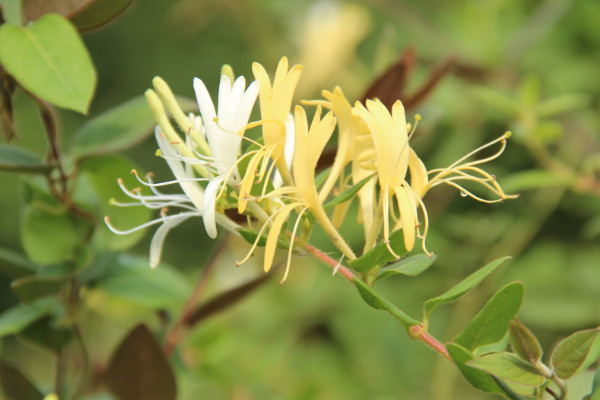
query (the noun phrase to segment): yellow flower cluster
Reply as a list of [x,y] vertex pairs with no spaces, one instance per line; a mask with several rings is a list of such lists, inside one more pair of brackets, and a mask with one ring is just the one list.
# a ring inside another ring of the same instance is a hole
[[[211,237],[217,233],[212,227],[216,223],[236,233],[242,228],[225,215],[225,210],[232,209],[259,221],[260,225],[248,255],[238,263],[244,263],[261,243],[265,245],[264,271],[271,269],[276,247],[283,242],[288,246],[288,261],[283,280],[287,278],[293,248],[308,240],[313,224],[319,224],[339,251],[350,261],[356,258],[355,252],[345,241],[337,228],[352,199],[337,203],[330,215],[323,205],[337,194],[352,187],[359,202],[359,217],[364,229],[365,253],[383,239],[392,255],[398,257],[388,242],[393,231],[402,230],[405,248],[410,252],[419,238],[426,253],[425,239],[429,225],[427,211],[422,199],[432,187],[444,183],[457,188],[462,195],[486,202],[498,202],[508,198],[494,177],[479,167],[503,153],[509,133],[475,150],[446,168],[428,170],[408,143],[420,117],[416,115],[414,127],[407,123],[403,104],[397,100],[390,112],[378,98],[352,105],[339,87],[322,92],[323,100],[304,101],[301,105],[291,105],[302,70],[299,64],[290,68],[285,57],[280,60],[272,82],[264,68],[256,62],[252,69],[256,80],[245,89],[243,77],[235,79],[230,67],[223,68],[217,112],[202,82],[196,78],[194,84],[202,118],[194,115],[184,117],[165,83],[155,78],[155,90],[148,91],[147,96],[159,124],[156,133],[162,156],[166,159],[184,193],[180,196],[160,194],[151,180],[139,181],[152,188],[155,196],[132,196],[142,204],[164,209],[160,218],[149,223],[162,223],[155,236],[161,234],[155,245],[161,247],[167,230],[189,216],[201,216]],[[338,131],[337,152],[325,180],[314,180],[317,164],[336,127]],[[477,183],[494,195],[492,201],[480,198],[462,186],[464,182]],[[469,162],[480,151],[497,143],[500,148],[492,156]],[[258,127],[262,129],[262,138],[256,142],[246,138],[245,131]],[[260,107],[260,120],[253,122],[247,121],[257,97]],[[179,214],[167,216],[164,207],[175,206],[185,209]],[[165,107],[173,114],[179,126],[180,135],[166,116]],[[310,122],[303,105],[317,108]],[[243,139],[253,143],[243,150],[240,144]],[[293,215],[295,219],[288,232],[288,222]]]

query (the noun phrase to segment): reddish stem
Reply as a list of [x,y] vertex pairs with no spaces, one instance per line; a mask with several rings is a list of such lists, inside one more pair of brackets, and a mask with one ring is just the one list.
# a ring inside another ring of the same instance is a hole
[[335,271],[345,277],[348,281],[353,282],[354,278],[354,274],[350,270],[343,266],[337,261],[313,246],[307,243],[304,247],[306,251],[313,255],[320,260],[329,266]]
[[446,358],[452,362],[453,362],[445,346],[436,339],[430,335],[424,330],[422,326],[415,325],[410,328],[410,334],[415,340],[420,340],[430,347],[438,353]]

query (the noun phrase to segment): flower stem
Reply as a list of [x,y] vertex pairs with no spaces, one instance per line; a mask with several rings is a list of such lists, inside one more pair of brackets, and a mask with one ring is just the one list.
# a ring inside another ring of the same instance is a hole
[[[414,325],[409,328],[409,333],[412,338],[416,340],[419,340],[450,361],[453,362],[445,346],[438,340],[432,336],[420,325]],[[303,246],[306,251],[330,267],[338,272],[350,282],[354,284],[354,273],[347,268],[339,264],[339,262],[324,253],[315,247],[309,244]]]

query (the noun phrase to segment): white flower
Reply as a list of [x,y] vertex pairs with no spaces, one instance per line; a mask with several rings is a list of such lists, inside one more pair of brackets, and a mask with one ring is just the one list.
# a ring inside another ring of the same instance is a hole
[[[146,181],[140,179],[135,170],[133,172],[141,184],[150,188],[152,195],[143,195],[139,189],[130,190],[124,186],[123,181],[119,179],[119,184],[124,193],[136,202],[126,203],[111,201],[114,205],[126,207],[143,205],[151,209],[157,209],[161,210],[159,218],[128,230],[119,230],[112,226],[107,216],[105,221],[110,230],[117,234],[125,235],[157,224],[162,224],[156,231],[151,242],[150,251],[150,265],[153,269],[160,263],[164,241],[169,231],[187,219],[193,217],[203,217],[203,206],[205,195],[203,188],[198,184],[206,178],[196,178],[192,167],[194,163],[186,162],[174,145],[166,137],[158,125],[155,130],[156,139],[162,156],[167,162],[175,177],[173,181],[158,183],[153,182],[151,176],[148,176]],[[234,233],[240,227],[224,215],[219,213],[215,217],[217,223]],[[177,194],[166,194],[161,192],[156,188],[178,183],[184,192]],[[175,214],[167,215],[167,209],[176,208],[182,211]]]
[[211,151],[211,155],[208,159],[211,173],[210,181],[206,188],[203,204],[205,229],[210,237],[216,237],[215,205],[225,183],[235,187],[241,181],[237,165],[243,135],[258,94],[259,86],[257,81],[252,82],[245,91],[245,79],[241,76],[236,79],[233,86],[228,75],[222,74],[220,83],[218,101],[218,112],[216,112],[210,96],[202,80],[195,78],[193,83],[200,111],[205,125],[207,141]]

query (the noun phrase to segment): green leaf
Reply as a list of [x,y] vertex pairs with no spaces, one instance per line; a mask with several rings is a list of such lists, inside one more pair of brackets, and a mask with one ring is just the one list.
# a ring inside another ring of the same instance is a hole
[[354,278],[354,282],[362,298],[370,307],[390,312],[407,330],[412,326],[419,325],[420,322],[410,317],[404,313],[394,305],[380,295],[372,288],[358,278]]
[[[148,137],[153,131],[156,122],[144,96],[140,96],[132,99],[93,118],[77,130],[72,137],[69,148],[70,154],[75,158],[82,158],[95,155],[115,153],[131,147]],[[178,98],[178,102],[184,111],[197,109],[197,103],[193,100],[185,98]]]
[[52,277],[26,276],[12,282],[11,287],[20,300],[25,303],[30,303],[38,299],[56,294],[68,283],[70,278],[68,276]]
[[554,116],[561,113],[578,109],[585,107],[589,104],[590,100],[589,96],[582,94],[566,94],[547,99],[540,102],[537,107],[537,115],[541,118],[546,118]]
[[426,320],[434,309],[442,304],[451,302],[457,299],[478,285],[481,281],[502,264],[502,263],[511,257],[503,257],[491,262],[473,273],[443,294],[434,298],[427,300],[424,305],[424,319]]
[[334,206],[352,199],[365,184],[374,177],[375,174],[371,174],[373,175],[368,176],[360,181],[358,183],[347,189],[335,198],[327,202],[323,206],[324,210],[331,210]]
[[163,264],[157,269],[149,269],[147,259],[122,255],[118,260],[118,266],[112,270],[112,274],[99,281],[95,289],[104,291],[113,297],[150,309],[168,308],[183,305],[192,290],[189,282],[174,269]]
[[154,336],[145,325],[139,325],[130,332],[115,351],[109,363],[104,377],[108,388],[121,400],[175,400],[177,392],[175,376],[159,344]]
[[551,359],[557,376],[562,379],[566,379],[584,370],[600,356],[600,328],[595,328],[576,332],[564,339],[557,345],[553,352]]
[[[110,205],[110,198],[118,201],[127,203],[136,201],[131,199],[122,191],[117,182],[120,177],[127,188],[132,189],[142,185],[130,174],[131,169],[135,169],[135,165],[121,157],[108,155],[87,159],[80,164],[80,178],[85,178],[94,190],[97,203],[98,212],[100,216],[108,215],[112,225],[120,229],[126,230],[143,224],[150,219],[152,211],[141,204],[134,207],[119,207]],[[139,241],[146,232],[142,230],[126,235],[117,235],[110,231],[104,223],[100,223],[95,230],[92,242],[96,251],[103,251],[110,250],[114,251],[127,249]],[[146,190],[141,190],[142,194],[147,193]]]
[[0,145],[0,171],[4,171],[21,173],[44,174],[49,174],[57,165],[53,163],[45,163],[43,162],[33,155],[21,149],[5,145]]
[[474,387],[489,393],[505,394],[504,392],[492,376],[485,372],[467,365],[467,363],[475,357],[466,349],[459,345],[450,342],[446,347],[450,356],[457,366],[462,374]]
[[[384,265],[389,262],[397,260],[390,252],[385,243],[380,242],[372,249],[356,259],[349,262],[350,266],[357,271],[361,273],[366,273],[373,268]],[[399,257],[404,256],[407,252],[404,246],[404,238],[402,230],[397,230],[390,235],[390,246]]]
[[55,105],[83,113],[87,113],[96,83],[96,72],[87,51],[76,30],[64,17],[54,14],[48,14],[24,28],[9,24],[5,24],[0,27],[0,61],[9,74],[13,76],[19,84],[35,95]]
[[0,337],[12,334],[19,332],[37,320],[46,315],[52,314],[56,312],[59,306],[53,299],[42,299],[27,305],[19,304],[3,312],[0,316]]
[[498,342],[505,336],[508,330],[509,321],[512,320],[520,308],[523,300],[524,288],[523,284],[519,282],[513,282],[500,289],[486,304],[474,318],[469,322],[465,328],[454,340],[458,344],[471,351],[473,351],[482,346]]
[[11,250],[0,247],[0,272],[14,278],[33,274],[37,271],[37,266],[22,255]]
[[380,270],[375,280],[375,281],[399,274],[410,276],[416,276],[420,274],[430,267],[438,257],[434,254],[430,255],[424,254],[419,254],[417,255],[407,257],[398,262],[391,265]]
[[21,226],[21,238],[23,247],[29,259],[38,264],[46,265],[72,259],[82,239],[81,231],[83,224],[78,218],[70,214],[66,208],[42,202],[34,202],[25,208]]
[[80,32],[85,32],[105,25],[113,20],[121,14],[132,4],[133,0],[102,0],[90,1],[86,1],[87,7],[80,7],[74,15],[68,17]]
[[[237,230],[240,234],[248,243],[253,244],[258,237],[258,231],[246,228],[241,228]],[[288,249],[289,247],[289,242],[287,242],[282,239],[278,238],[277,241],[277,248]],[[259,240],[257,246],[262,247],[266,246],[267,235],[263,234]]]
[[30,381],[27,377],[16,368],[0,360],[0,382],[4,393],[9,399],[28,400],[42,400],[44,396]]
[[522,358],[534,364],[543,358],[543,350],[537,339],[533,333],[523,325],[519,319],[515,318],[509,324],[510,340],[513,351]]
[[69,343],[70,343],[73,337],[71,330],[65,327],[57,326],[55,323],[55,319],[51,317],[44,317],[30,325],[18,334],[19,339],[42,346],[52,351],[56,351],[60,350]]
[[537,371],[533,365],[512,353],[503,352],[505,353],[494,353],[475,358],[466,363],[468,365],[486,372],[508,382],[512,382],[526,386],[537,387],[543,384],[547,379]]
[[504,190],[508,193],[513,193],[533,189],[553,187],[563,187],[571,184],[573,180],[565,176],[560,176],[554,173],[544,170],[538,170],[532,169],[530,170],[515,173],[503,180],[502,185]]

